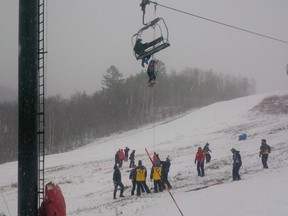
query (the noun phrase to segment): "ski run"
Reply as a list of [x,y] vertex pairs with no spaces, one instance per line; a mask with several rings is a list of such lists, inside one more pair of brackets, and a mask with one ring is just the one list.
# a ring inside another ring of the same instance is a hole
[[[162,161],[169,155],[171,159],[171,165],[168,179],[173,187],[170,192],[184,216],[288,216],[288,189],[287,185],[288,177],[288,114],[266,114],[251,110],[264,99],[269,96],[288,94],[288,92],[274,92],[255,95],[217,103],[186,113],[176,118],[154,123],[141,128],[97,140],[93,143],[79,149],[65,153],[46,156],[46,170],[45,174],[46,182],[52,181],[58,184],[61,188],[65,198],[68,216],[93,216],[97,215],[108,216],[120,215],[131,216],[172,216],[181,215],[168,191],[153,193],[153,183],[150,179],[151,162],[145,151],[146,147],[151,156],[156,151]],[[129,178],[129,162],[124,161],[121,171],[122,181],[125,187],[124,198],[119,198],[119,190],[117,194],[117,199],[113,199],[113,177],[114,155],[118,149],[124,149],[127,145],[131,151],[136,149],[135,162],[142,161],[148,172],[146,181],[152,193],[131,196],[131,182]],[[17,215],[17,162],[11,162],[0,165],[0,215]],[[205,164],[205,177],[198,177],[194,160],[198,147],[203,147],[208,141],[210,145],[212,159],[210,163]],[[232,158],[231,147],[240,151],[243,163],[240,171],[241,180],[232,182]],[[269,169],[263,169],[259,152],[261,139],[266,139],[271,148],[271,153],[268,160]],[[239,135],[244,133],[248,135],[246,140],[238,141]]]

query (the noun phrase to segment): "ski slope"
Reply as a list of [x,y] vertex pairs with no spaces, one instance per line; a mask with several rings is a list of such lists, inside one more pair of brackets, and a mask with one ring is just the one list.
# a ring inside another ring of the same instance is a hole
[[[93,216],[97,215],[108,216],[120,215],[131,216],[172,216],[181,215],[168,192],[143,194],[139,197],[130,195],[131,185],[129,178],[129,163],[125,162],[121,170],[123,183],[126,188],[124,194],[126,198],[119,198],[119,191],[116,200],[112,200],[113,186],[112,177],[115,151],[128,145],[131,150],[136,149],[136,162],[140,159],[150,172],[151,165],[144,149],[147,148],[152,154],[155,150],[163,161],[168,154],[172,158],[169,179],[173,187],[171,192],[184,216],[271,216],[288,216],[288,189],[287,185],[288,177],[288,115],[269,115],[251,111],[251,109],[267,96],[288,94],[288,92],[273,92],[259,95],[255,95],[217,103],[190,112],[176,118],[160,122],[127,132],[99,139],[85,147],[65,153],[46,156],[46,182],[53,181],[59,184],[65,197],[67,208],[67,215]],[[0,165],[0,214],[9,215],[8,208],[12,216],[17,216],[17,161]],[[198,177],[194,160],[198,146],[204,147],[206,141],[210,143],[212,160],[209,164],[205,164],[205,177]],[[240,171],[242,181],[232,182],[232,154],[230,150],[233,147],[240,151],[242,158],[243,165]],[[265,138],[272,149],[268,162],[269,169],[263,170],[259,156],[260,139]],[[212,185],[218,182],[223,183],[195,191],[188,191],[194,188]],[[249,137],[244,141],[238,141],[238,136],[244,132]],[[148,186],[153,188],[153,183],[147,179]]]

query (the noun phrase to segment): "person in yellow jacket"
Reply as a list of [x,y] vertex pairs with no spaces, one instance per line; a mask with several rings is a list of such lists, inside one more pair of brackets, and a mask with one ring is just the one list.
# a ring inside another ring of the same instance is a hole
[[136,170],[136,176],[135,180],[136,178],[137,192],[137,196],[140,196],[141,194],[141,188],[144,187],[144,188],[147,193],[151,193],[146,183],[147,171],[146,167],[142,165],[142,161],[140,159],[138,162],[138,165],[135,170]]
[[158,193],[158,191],[162,192],[163,191],[162,176],[162,167],[159,161],[156,161],[156,164],[152,166],[150,175],[150,179],[154,181],[154,192],[157,193]]

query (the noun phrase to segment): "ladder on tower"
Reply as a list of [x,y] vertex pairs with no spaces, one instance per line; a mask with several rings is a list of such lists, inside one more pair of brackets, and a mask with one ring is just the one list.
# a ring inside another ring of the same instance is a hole
[[44,195],[45,183],[45,170],[44,172],[45,164],[45,105],[45,90],[44,86],[45,82],[44,78],[45,72],[45,54],[47,53],[45,50],[45,10],[45,0],[38,0],[38,85],[37,89],[38,99],[37,106],[38,104],[37,123],[37,132],[38,154],[38,208],[44,199],[45,193]]

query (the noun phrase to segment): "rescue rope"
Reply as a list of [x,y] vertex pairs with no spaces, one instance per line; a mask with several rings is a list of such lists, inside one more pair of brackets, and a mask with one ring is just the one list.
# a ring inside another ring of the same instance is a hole
[[[181,216],[185,216],[184,215],[179,206],[174,197],[170,191],[169,187],[165,184],[165,187],[173,201],[181,215]],[[154,166],[153,160],[152,159],[146,147],[145,149],[146,153],[148,156],[153,166]],[[162,176],[161,175],[158,171],[158,175]]]
[[3,199],[6,207],[9,214],[9,216],[11,216],[11,214],[6,201],[2,193],[0,192]]
[[157,150],[155,150],[156,148],[156,143],[155,145],[156,141],[156,125],[155,120],[156,122],[155,117],[155,111],[154,107],[155,103],[155,85],[151,88],[153,88],[153,107],[152,105],[153,112],[152,110],[153,114],[153,138],[154,148],[154,152]]

